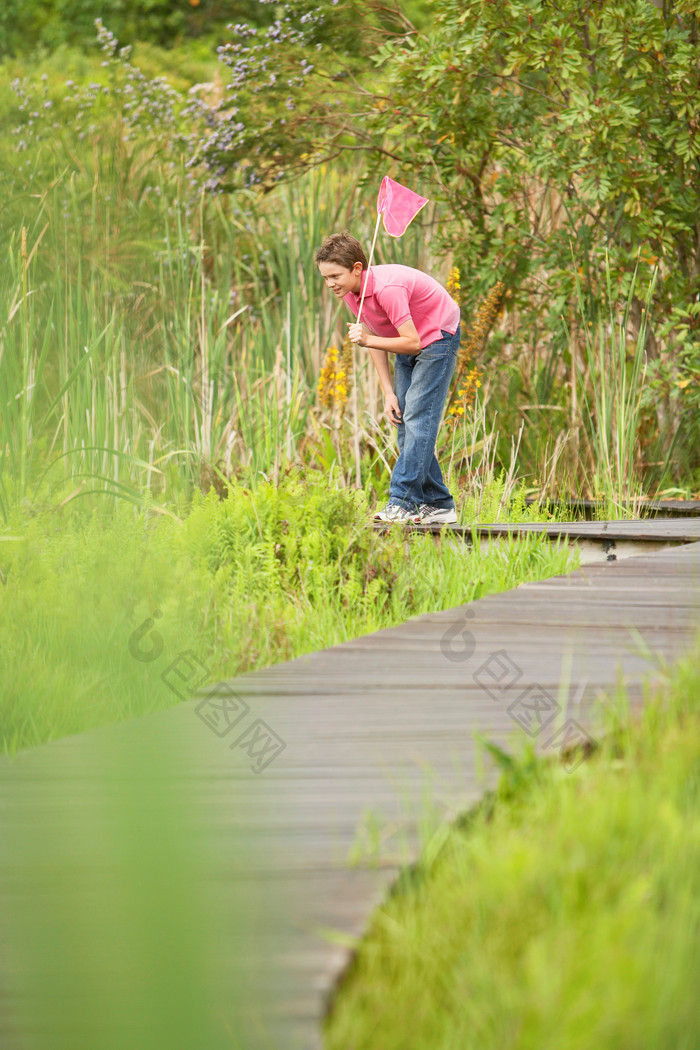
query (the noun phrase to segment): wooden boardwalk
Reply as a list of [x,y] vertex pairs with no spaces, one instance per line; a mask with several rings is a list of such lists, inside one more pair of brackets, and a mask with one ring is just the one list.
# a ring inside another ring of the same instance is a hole
[[[440,612],[221,684],[166,712],[128,724],[64,740],[0,763],[0,836],[15,845],[0,861],[0,899],[9,910],[22,894],[19,877],[53,822],[70,808],[79,813],[88,798],[109,792],[102,749],[118,757],[135,753],[177,755],[175,778],[186,794],[187,826],[197,846],[199,890],[221,904],[215,946],[222,997],[238,998],[236,1020],[245,1050],[312,1050],[321,1046],[321,1021],[334,985],[350,958],[351,938],[359,936],[402,864],[415,859],[423,838],[439,818],[450,818],[474,804],[498,777],[488,763],[481,777],[474,736],[477,731],[505,746],[517,745],[518,737],[534,740],[541,753],[561,756],[572,773],[581,757],[571,746],[595,739],[603,726],[595,700],[623,679],[636,705],[643,699],[643,684],[686,651],[700,629],[700,544],[684,542],[688,522],[609,522],[606,535],[620,539],[621,526],[633,531],[656,525],[677,545],[655,553],[597,565]],[[226,904],[226,887],[241,886],[247,921]],[[0,1041],[7,1050],[24,1049],[18,1019]],[[74,862],[68,852],[52,874],[59,884]],[[221,711],[237,723],[221,734]],[[238,1045],[225,1042],[198,1045],[198,1050]],[[31,825],[31,847],[17,832]],[[4,985],[12,991],[14,976],[8,971]]]
[[[700,517],[700,499],[688,500],[666,499],[642,499],[637,501],[631,506],[627,504],[635,517],[669,518],[684,517]],[[524,504],[546,506],[556,508],[560,513],[564,510],[566,518],[581,517],[588,519],[598,517],[603,506],[599,501],[583,499],[559,500],[542,500],[538,498],[527,498]]]
[[[640,519],[590,522],[586,521],[570,522],[451,525],[423,525],[399,526],[414,532],[423,532],[455,539],[470,547],[477,543],[483,546],[516,537],[542,535],[553,541],[566,540],[578,548],[582,565],[603,561],[612,561],[700,540],[700,518],[689,515],[681,520],[665,518],[656,520]],[[374,523],[374,531],[387,532],[387,525]]]
[[[591,522],[505,523],[462,525],[422,525],[400,526],[416,532],[445,533],[470,541],[475,537],[520,536],[543,534],[553,539],[562,538],[607,542],[634,542],[664,544],[682,544],[700,541],[700,517],[683,519],[639,519]],[[375,522],[374,529],[380,532],[387,531],[387,525]]]

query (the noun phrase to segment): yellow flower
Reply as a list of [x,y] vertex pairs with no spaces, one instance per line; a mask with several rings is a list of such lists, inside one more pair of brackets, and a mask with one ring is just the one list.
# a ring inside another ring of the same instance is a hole
[[448,292],[453,299],[461,305],[460,274],[458,267],[454,266],[450,269],[446,286]]
[[323,366],[320,371],[318,383],[318,394],[321,405],[326,408],[333,409],[337,405],[342,416],[347,401],[352,379],[353,367],[353,345],[347,337],[343,344],[341,356],[337,346],[331,346],[327,350]]
[[473,404],[476,392],[481,386],[481,373],[474,362],[478,355],[482,351],[499,310],[501,302],[505,294],[504,284],[499,279],[479,305],[467,330],[459,351],[456,370],[455,393],[451,396],[450,409],[454,404],[454,411],[447,412],[453,419],[456,414],[462,415]]

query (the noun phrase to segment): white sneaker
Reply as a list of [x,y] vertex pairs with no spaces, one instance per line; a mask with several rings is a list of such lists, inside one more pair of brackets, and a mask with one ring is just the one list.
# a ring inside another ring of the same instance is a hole
[[419,512],[410,512],[400,505],[390,503],[381,511],[374,514],[374,521],[391,522],[396,522],[408,524],[420,523],[421,519]]
[[455,509],[445,509],[423,503],[419,508],[419,519],[421,524],[438,524],[457,523],[458,519],[457,514]]

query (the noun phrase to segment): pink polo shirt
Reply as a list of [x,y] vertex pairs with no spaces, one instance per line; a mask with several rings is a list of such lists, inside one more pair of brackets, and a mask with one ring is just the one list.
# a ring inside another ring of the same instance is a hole
[[[398,336],[398,326],[409,320],[413,321],[421,341],[421,349],[442,338],[441,330],[455,334],[460,322],[460,307],[435,279],[419,270],[399,264],[385,265],[373,265],[370,269],[361,319],[375,335],[391,338]],[[349,293],[343,298],[357,318],[358,311],[367,271],[363,271],[360,294]]]

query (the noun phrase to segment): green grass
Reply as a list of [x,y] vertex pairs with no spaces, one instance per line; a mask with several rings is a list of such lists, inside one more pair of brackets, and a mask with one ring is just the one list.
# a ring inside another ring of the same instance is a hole
[[700,1014],[696,991],[700,973],[700,721],[697,686],[700,663],[700,644],[635,720],[625,709],[624,693],[608,710],[607,731],[594,755],[569,774],[560,763],[523,756],[517,768],[484,803],[452,828],[441,849],[427,851],[424,861],[404,874],[391,898],[375,914],[348,978],[337,996],[326,1030],[326,1050],[503,1050],[669,1050],[695,1050]]
[[[261,481],[254,489],[233,484],[226,500],[198,493],[183,521],[121,502],[115,512],[82,509],[80,501],[38,516],[16,513],[0,534],[0,630],[3,670],[0,716],[1,750],[11,752],[94,727],[144,715],[181,701],[161,677],[182,651],[194,653],[207,683],[269,665],[398,623],[423,612],[451,607],[525,581],[571,570],[577,555],[565,546],[553,547],[537,538],[469,552],[461,542],[437,542],[428,534],[407,540],[400,526],[389,535],[376,534],[368,527],[369,493],[343,488],[320,472],[291,470],[277,484]],[[153,621],[140,640],[132,636],[149,618]]]

